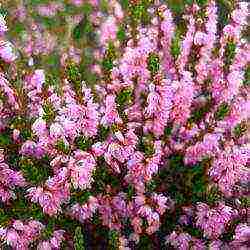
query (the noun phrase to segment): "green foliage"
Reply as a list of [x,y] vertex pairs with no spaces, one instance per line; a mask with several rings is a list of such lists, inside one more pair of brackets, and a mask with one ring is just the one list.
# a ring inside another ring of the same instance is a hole
[[10,143],[11,145],[11,140],[8,134],[6,133],[1,133],[0,136],[0,148],[6,148]]
[[110,72],[110,71],[113,67],[114,66],[113,62],[116,58],[116,53],[115,49],[114,44],[110,42],[108,45],[108,48],[106,50],[105,55],[102,62],[102,66],[104,71],[106,72]]
[[171,51],[171,54],[174,58],[176,60],[180,54],[181,37],[180,31],[178,30],[176,30],[175,34],[172,40],[170,51]]
[[13,36],[17,34],[20,34],[24,32],[25,31],[25,27],[23,23],[19,22],[15,22],[15,25],[13,25],[13,29],[11,29],[9,34]]
[[72,36],[74,40],[78,40],[84,38],[84,37],[88,39],[90,42],[90,39],[94,36],[92,23],[88,20],[87,16],[85,15],[83,18],[76,26],[73,30]]
[[189,204],[195,202],[203,200],[206,195],[208,180],[206,173],[208,161],[205,160],[193,166],[185,166],[183,160],[183,155],[173,155],[169,158],[167,167],[160,170],[159,175],[155,177],[156,185],[163,183],[166,190],[168,190],[168,194],[175,200],[177,205]]
[[211,96],[209,96],[206,103],[203,105],[195,109],[191,114],[189,120],[190,123],[199,123],[205,116],[210,110],[212,106],[211,103],[212,105],[212,100]]
[[93,6],[89,3],[84,3],[81,8],[82,12],[87,15],[90,15],[93,10]]
[[105,141],[110,132],[110,128],[109,127],[105,127],[101,125],[99,126],[98,135],[98,139],[101,141]]
[[44,215],[40,206],[34,203],[29,203],[27,199],[25,199],[25,195],[24,191],[20,189],[16,189],[15,191],[16,195],[16,199],[11,201],[11,202],[10,206],[5,206],[2,208],[0,203],[0,226],[7,226],[7,224],[11,221],[15,219],[27,220],[31,218],[35,219],[36,220],[40,220],[44,219]]
[[125,106],[123,105],[130,104],[132,102],[132,98],[133,90],[131,89],[122,89],[124,90],[120,91],[116,97],[116,103],[118,104],[118,108],[122,108]]
[[120,3],[123,9],[126,10],[129,8],[129,0],[121,0]]
[[242,205],[242,206],[248,208],[246,207],[250,207],[250,197],[248,196],[246,197],[242,197],[239,199]]
[[100,5],[100,9],[103,13],[104,12],[108,13],[108,7],[109,9],[108,2],[107,0],[100,0],[99,7]]
[[157,184],[155,180],[150,180],[149,184],[148,182],[146,186],[146,187],[149,192],[154,192],[156,190],[157,186]]
[[54,120],[56,116],[56,113],[53,106],[51,105],[53,104],[47,103],[43,105],[43,109],[44,113],[42,118],[48,123],[52,123]]
[[75,82],[79,83],[80,82],[82,77],[81,76],[80,70],[78,66],[76,64],[72,63],[69,65],[68,66],[66,72],[66,74],[69,80],[70,81],[75,83]]
[[170,136],[172,132],[173,126],[173,124],[167,124],[167,125],[164,130],[164,137],[166,137],[166,138]]
[[223,120],[225,116],[229,114],[230,110],[230,108],[228,104],[226,103],[222,103],[218,108],[216,112],[215,113],[215,119],[218,120]]
[[250,86],[250,63],[246,68],[244,76],[244,80],[243,84],[246,86]]
[[85,248],[85,244],[84,237],[82,233],[81,228],[79,225],[75,230],[74,239],[74,249],[77,250],[84,250]]
[[75,144],[77,147],[78,148],[84,151],[85,151],[91,148],[91,147],[93,143],[93,141],[89,138],[87,138],[83,136],[78,136],[75,140]]
[[212,206],[218,203],[219,199],[220,201],[222,197],[222,195],[217,186],[213,186],[209,188],[206,193],[206,202]]
[[218,12],[218,27],[219,31],[222,31],[224,27],[224,26],[228,24],[230,18],[230,14],[234,6],[234,4],[235,0],[217,0]]
[[139,143],[138,145],[138,149],[142,152],[144,152],[147,157],[152,156],[154,153],[155,152],[153,142],[153,138],[151,134],[148,134],[150,135],[140,137]]
[[93,187],[93,192],[96,194],[105,192],[105,189],[107,185],[109,185],[114,189],[119,188],[121,183],[118,177],[112,174],[112,176],[109,172],[108,166],[107,165],[103,157],[100,157],[97,162],[97,167],[93,175],[94,180],[95,184]]
[[70,151],[70,147],[64,143],[65,142],[61,139],[59,140],[58,140],[55,146],[56,149],[66,154],[68,154]]
[[185,3],[188,1],[182,0],[167,0],[167,3],[170,8],[175,15],[182,15],[180,14],[184,11]]
[[26,180],[32,184],[39,184],[47,180],[49,176],[52,176],[52,171],[49,166],[49,162],[44,159],[44,158],[39,160],[37,159],[32,159],[27,157],[23,157],[20,161],[19,163],[19,167],[23,174]]
[[232,63],[236,53],[236,44],[234,42],[230,41],[231,42],[228,42],[225,49],[224,58],[224,68],[227,72],[228,71],[230,66]]
[[117,38],[120,42],[124,42],[126,38],[126,32],[125,28],[121,25],[120,25],[118,30],[117,33]]
[[138,244],[138,249],[141,250],[150,250],[154,249],[153,246],[153,245],[152,241],[148,235],[142,235],[140,238],[140,240]]
[[91,192],[87,190],[76,190],[72,192],[71,195],[70,199],[70,203],[76,203],[76,202],[81,204],[86,203],[91,195]]
[[246,122],[242,122],[238,124],[237,124],[234,129],[233,132],[236,137],[237,138],[241,137],[247,130],[247,124]]
[[108,246],[110,250],[115,250],[119,248],[119,235],[117,231],[115,230],[110,230],[108,236]]
[[127,195],[127,199],[131,201],[134,195],[135,195],[135,191],[134,187],[130,184],[129,184],[126,189],[125,191]]
[[47,56],[42,57],[42,64],[45,65],[46,69],[47,69],[46,72],[50,72],[50,74],[54,76],[58,76],[59,74],[60,62],[60,58],[59,54],[55,53],[51,54]]
[[203,6],[207,4],[208,2],[208,0],[196,0],[196,3],[201,6]]
[[150,74],[154,75],[159,71],[160,67],[160,59],[158,55],[154,53],[151,53],[148,58],[148,70],[152,73]]
[[132,4],[130,4],[129,9],[130,7],[130,11],[132,22],[136,24],[141,24],[146,25],[150,23],[151,19],[150,15],[148,11],[148,7],[149,7],[152,1],[148,0],[141,0],[136,3]]
[[0,14],[3,16],[7,16],[8,14],[8,13],[7,9],[1,7],[1,4],[0,7]]

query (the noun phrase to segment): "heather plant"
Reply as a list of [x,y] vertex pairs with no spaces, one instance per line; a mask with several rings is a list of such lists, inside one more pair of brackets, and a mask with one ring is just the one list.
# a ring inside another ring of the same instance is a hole
[[35,0],[30,1],[6,0],[0,4],[0,248],[17,250],[36,249],[42,250],[69,249],[194,249],[201,250],[248,249],[250,245],[249,207],[250,151],[250,82],[249,5],[247,1],[225,0],[76,0],[58,1]]

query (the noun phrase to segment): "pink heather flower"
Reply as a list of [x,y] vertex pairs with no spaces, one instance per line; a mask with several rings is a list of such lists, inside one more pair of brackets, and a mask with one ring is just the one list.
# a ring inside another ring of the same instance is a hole
[[247,179],[249,179],[249,172],[246,166],[250,158],[250,151],[248,145],[240,147],[235,146],[231,148],[229,148],[225,151],[220,153],[217,159],[215,159],[209,172],[209,174],[214,182],[217,182],[220,189],[226,196],[230,196],[232,194],[232,190],[235,184],[240,181],[243,182],[247,182]]
[[10,105],[16,109],[19,109],[18,99],[16,94],[13,89],[12,89],[10,84],[8,80],[5,78],[4,74],[0,72],[0,89],[7,97],[7,101]]
[[27,192],[28,192],[27,197],[31,199],[32,202],[39,203],[42,208],[43,208],[43,212],[51,216],[55,215],[62,210],[61,209],[60,207],[62,203],[67,202],[70,196],[70,186],[67,180],[68,176],[68,173],[67,168],[63,167],[65,168],[61,168],[55,176],[47,180],[44,187],[33,187],[28,189]]
[[0,15],[0,35],[4,34],[8,29],[6,23],[6,22],[3,15],[1,13]]
[[103,45],[109,41],[110,40],[115,40],[118,29],[115,17],[111,16],[109,16],[102,24],[100,30],[100,43]]
[[118,1],[114,0],[112,2],[112,6],[114,9],[114,14],[115,16],[118,20],[122,20],[124,16],[124,14],[121,6]]
[[158,92],[160,95],[159,105],[158,108],[158,112],[156,112],[155,117],[153,124],[153,133],[158,136],[160,136],[164,134],[164,130],[169,120],[173,102],[174,94],[175,91],[173,87],[170,83],[170,81],[163,79],[162,81],[162,85],[158,86],[157,87]]
[[59,138],[64,137],[65,135],[63,127],[57,122],[53,123],[52,123],[49,130],[50,130],[49,133],[50,133],[50,137],[56,140]]
[[35,89],[39,92],[43,91],[42,90],[42,87],[45,82],[45,77],[44,70],[38,69],[37,69],[32,76],[28,84],[28,89]]
[[93,180],[92,176],[93,172],[95,169],[96,163],[94,157],[89,153],[78,150],[79,151],[75,151],[74,156],[74,158],[73,158],[69,161],[68,166],[70,170],[71,175],[71,179],[74,186],[74,188],[86,189],[91,187],[91,183]]
[[71,0],[71,3],[78,7],[79,7],[83,4],[83,0]]
[[156,209],[157,211],[160,215],[164,214],[165,210],[168,208],[167,203],[169,199],[162,194],[158,194],[154,193],[152,196],[152,200],[157,204],[157,208]]
[[248,248],[249,246],[250,233],[250,229],[249,225],[245,224],[238,224],[235,230],[234,240],[231,242],[232,248],[243,249],[243,250]]
[[105,111],[104,115],[101,119],[101,124],[103,124],[105,126],[109,126],[115,123],[122,123],[122,121],[120,117],[119,116],[118,112],[116,108],[115,100],[115,96],[113,95],[108,95],[107,97],[106,95],[105,106]]
[[71,207],[69,212],[72,217],[78,220],[83,223],[84,223],[85,220],[91,218],[94,213],[96,212],[99,207],[99,203],[97,199],[95,197],[91,196],[90,196],[87,202],[87,203],[81,205],[77,203]]
[[195,33],[194,40],[194,44],[197,45],[201,46],[201,45],[205,44],[207,39],[207,35],[205,33],[198,31]]
[[11,169],[9,167],[4,161],[4,154],[2,148],[0,151],[0,201],[4,202],[8,202],[11,199],[15,198],[15,194],[12,190],[16,187],[21,187],[25,186],[26,183],[21,171],[18,172]]
[[207,237],[213,239],[217,239],[225,230],[225,228],[230,222],[237,214],[237,210],[232,209],[232,208],[221,203],[216,207],[214,208],[210,208],[207,204],[203,203],[198,203],[197,207],[196,224],[198,227],[202,229],[204,233],[204,237]]
[[51,17],[55,16],[59,10],[60,11],[63,10],[63,4],[61,3],[50,3],[46,5],[45,4],[43,5],[38,5],[37,8],[38,14],[42,16]]
[[42,119],[40,118],[38,119],[33,123],[32,128],[33,133],[39,137],[43,137],[42,136],[46,135],[47,131],[46,126],[46,122]]
[[242,71],[233,71],[229,73],[227,77],[227,83],[228,87],[223,95],[223,99],[227,102],[229,102],[236,96],[237,96],[240,90],[241,85],[243,84],[244,76],[244,72]]
[[56,230],[58,231],[54,231],[51,240],[50,238],[50,243],[53,249],[60,249],[61,242],[64,240],[63,234],[66,232],[63,230]]
[[248,8],[249,6],[247,2],[242,2],[240,3],[239,4],[239,8],[234,10],[231,15],[234,22],[240,25],[247,25],[247,18],[249,13]]
[[31,220],[27,222],[23,222],[19,220],[15,220],[12,225],[5,229],[4,230],[4,231],[1,236],[1,232],[0,234],[0,238],[1,238],[10,246],[14,249],[26,250],[29,249],[30,244],[32,244],[40,234],[42,230],[44,227],[40,222],[33,220]]
[[249,99],[245,100],[244,98],[240,97],[238,97],[230,107],[230,113],[221,121],[217,122],[217,128],[223,131],[226,131],[231,130],[238,124],[242,121],[250,118],[250,101]]
[[108,195],[102,196],[98,196],[99,205],[98,212],[100,213],[103,225],[108,227],[111,229],[120,230],[122,227],[122,220],[126,218],[127,216],[127,211],[126,202],[125,202],[123,193],[120,193],[116,196],[111,197]]
[[147,116],[151,116],[155,113],[156,113],[160,97],[158,93],[154,91],[154,86],[152,83],[151,89],[152,89],[149,94],[147,98],[147,101],[148,105],[145,111]]
[[189,22],[188,29],[188,30],[184,39],[181,44],[181,51],[179,56],[177,60],[177,64],[180,70],[180,72],[183,72],[185,68],[186,64],[188,60],[188,55],[189,57],[190,52],[193,42],[193,37],[195,33],[195,21],[193,17],[191,16],[190,16],[187,18]]
[[23,155],[29,155],[31,156],[35,154],[36,150],[36,143],[34,141],[28,140],[22,145],[20,152]]
[[17,142],[19,139],[20,134],[20,130],[16,129],[14,129],[13,132],[12,137],[15,142]]
[[41,243],[40,241],[37,247],[37,250],[52,250],[52,247],[49,241],[42,241]]
[[179,83],[178,81],[177,89],[173,101],[173,108],[171,112],[171,114],[172,118],[176,125],[177,124],[181,124],[179,125],[185,124],[189,116],[191,111],[190,109],[194,95],[194,85],[191,74],[191,73],[186,71],[184,72],[183,73],[183,77]]
[[192,239],[192,237],[187,233],[181,233],[178,235],[174,230],[170,235],[166,237],[166,244],[170,244],[176,248],[177,249],[188,250],[189,248],[189,243]]
[[[200,50],[200,58],[198,63],[195,67],[195,69],[197,73],[197,81],[201,84],[208,76],[209,70],[210,72],[211,63],[212,59],[211,58],[213,48],[216,40],[217,26],[217,9],[215,1],[210,1],[206,9],[206,11],[207,21],[205,25],[206,29],[206,33],[203,33],[201,36],[203,45]],[[195,37],[194,39],[194,43],[196,43],[197,33],[201,32],[197,32]]]
[[163,33],[163,36],[161,40],[161,44],[163,48],[163,65],[165,72],[169,72],[173,70],[173,60],[170,51],[170,47],[174,34],[175,28],[173,19],[171,11],[168,9],[166,5],[163,5],[159,7],[159,10],[162,14],[161,13],[163,20],[160,24],[160,28]]
[[185,164],[194,164],[198,161],[200,161],[205,157],[209,157],[213,156],[220,151],[219,146],[219,141],[221,137],[221,135],[219,134],[206,134],[204,137],[202,142],[199,142],[193,146],[191,146],[187,148],[184,161],[185,161]]
[[6,63],[10,63],[14,61],[17,57],[15,53],[14,54],[14,50],[12,44],[8,41],[6,41],[0,40],[0,56]]

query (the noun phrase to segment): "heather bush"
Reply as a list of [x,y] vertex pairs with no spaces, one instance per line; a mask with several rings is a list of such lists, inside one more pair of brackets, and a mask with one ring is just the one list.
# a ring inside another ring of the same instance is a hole
[[224,0],[60,0],[5,0],[0,5],[0,248],[21,250],[32,249],[44,250],[69,249],[179,249],[244,250],[250,248],[249,204],[250,154],[250,80],[249,7],[248,1]]

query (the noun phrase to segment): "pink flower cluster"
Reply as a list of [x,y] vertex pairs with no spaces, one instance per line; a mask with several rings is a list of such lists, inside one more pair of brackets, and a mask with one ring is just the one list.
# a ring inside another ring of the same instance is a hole
[[0,201],[5,202],[9,202],[10,199],[15,199],[15,195],[14,188],[17,187],[24,187],[26,183],[21,171],[16,171],[10,168],[9,167],[4,161],[4,150],[0,148]]
[[196,225],[202,229],[204,233],[204,236],[209,238],[216,239],[225,231],[225,228],[230,221],[236,216],[237,216],[237,210],[233,210],[232,208],[221,203],[216,207],[214,208],[209,208],[208,204],[201,203],[197,205]]
[[[195,203],[179,218],[178,223],[166,236],[166,245],[182,250],[197,249],[247,249],[249,242],[249,228],[241,212],[248,209],[243,208],[245,187],[249,184],[250,149],[249,145],[250,97],[249,85],[244,84],[245,72],[250,62],[249,44],[242,38],[242,32],[247,24],[247,3],[237,3],[221,34],[218,30],[218,5],[212,0],[203,8],[195,4],[187,8],[182,20],[185,24],[185,31],[180,37],[178,32],[180,54],[173,55],[173,44],[178,28],[175,23],[178,18],[164,5],[157,1],[147,10],[150,17],[149,24],[129,23],[125,28],[125,38],[123,42],[116,38],[127,15],[133,15],[132,7],[140,13],[140,1],[129,1],[129,11],[124,10],[118,0],[107,1],[106,13],[102,13],[100,1],[88,1],[92,12],[88,20],[97,36],[91,49],[93,64],[76,80],[67,73],[66,67],[87,62],[87,56],[81,59],[81,53],[86,50],[77,46],[72,40],[73,27],[83,20],[83,15],[79,13],[68,18],[61,38],[57,40],[57,35],[47,30],[32,17],[26,19],[30,24],[21,37],[14,42],[16,49],[4,36],[7,29],[5,18],[0,13],[0,57],[9,67],[1,67],[0,78],[0,133],[11,134],[10,140],[18,154],[17,161],[26,158],[38,162],[46,158],[46,166],[50,171],[50,176],[35,184],[24,178],[18,164],[12,166],[1,148],[0,155],[0,202],[10,205],[15,196],[15,187],[21,188],[28,202],[36,203],[49,218],[63,215],[81,223],[90,222],[94,214],[99,216],[102,226],[118,233],[119,249],[130,249],[129,244],[139,244],[141,234],[153,237],[165,221],[165,215],[179,208],[178,181],[159,174],[176,171],[170,163],[170,156],[183,156],[182,168],[194,170],[189,177],[195,176],[195,164],[203,164],[205,159],[208,166],[199,183],[208,182],[201,192],[209,192],[209,187],[217,188],[221,198],[210,205],[208,200]],[[55,230],[51,238],[45,239],[40,235],[46,226],[35,220],[24,221],[16,220],[5,227],[0,227],[0,239],[15,249],[28,250],[31,243],[37,243],[40,250],[59,249],[68,231],[59,229]],[[53,85],[48,76],[48,68],[35,65],[35,57],[46,57],[55,52],[57,46],[59,54],[60,73],[59,82]],[[56,18],[57,14],[67,8],[66,4],[53,2],[36,6],[36,11],[47,18]],[[234,220],[238,219],[232,242],[223,242],[222,237]],[[85,202],[71,202],[72,195],[80,192],[91,194]],[[29,13],[23,4],[14,15],[21,23]],[[203,239],[195,237],[185,230],[189,226],[203,231]],[[235,46],[235,55],[227,66],[228,49]],[[87,73],[96,74],[97,84],[89,83]],[[23,70],[17,52],[27,60],[27,65]],[[76,8],[82,6],[86,1],[71,0]],[[246,128],[240,135],[236,135],[237,129],[246,123]],[[124,234],[127,221],[131,225],[129,235]],[[11,154],[11,148],[7,142],[6,154]],[[240,204],[229,205],[230,199]],[[176,194],[171,193],[172,186],[176,187]],[[25,125],[17,123],[24,117]],[[23,130],[29,130],[30,134],[26,137]],[[188,185],[192,186],[191,179],[187,178]],[[105,63],[108,56],[108,70]],[[103,186],[101,192],[97,186]],[[197,191],[194,185],[192,192]]]
[[41,240],[41,234],[44,229],[45,231],[45,226],[38,221],[34,220],[30,220],[25,222],[20,220],[15,220],[12,225],[6,228],[0,228],[0,239],[3,239],[12,249],[17,250],[25,250],[29,249],[34,242],[38,240],[40,241],[37,247],[38,250],[45,250],[60,249],[61,244],[64,239],[63,235],[65,231],[61,230],[54,231],[52,236],[49,240],[45,241]]

